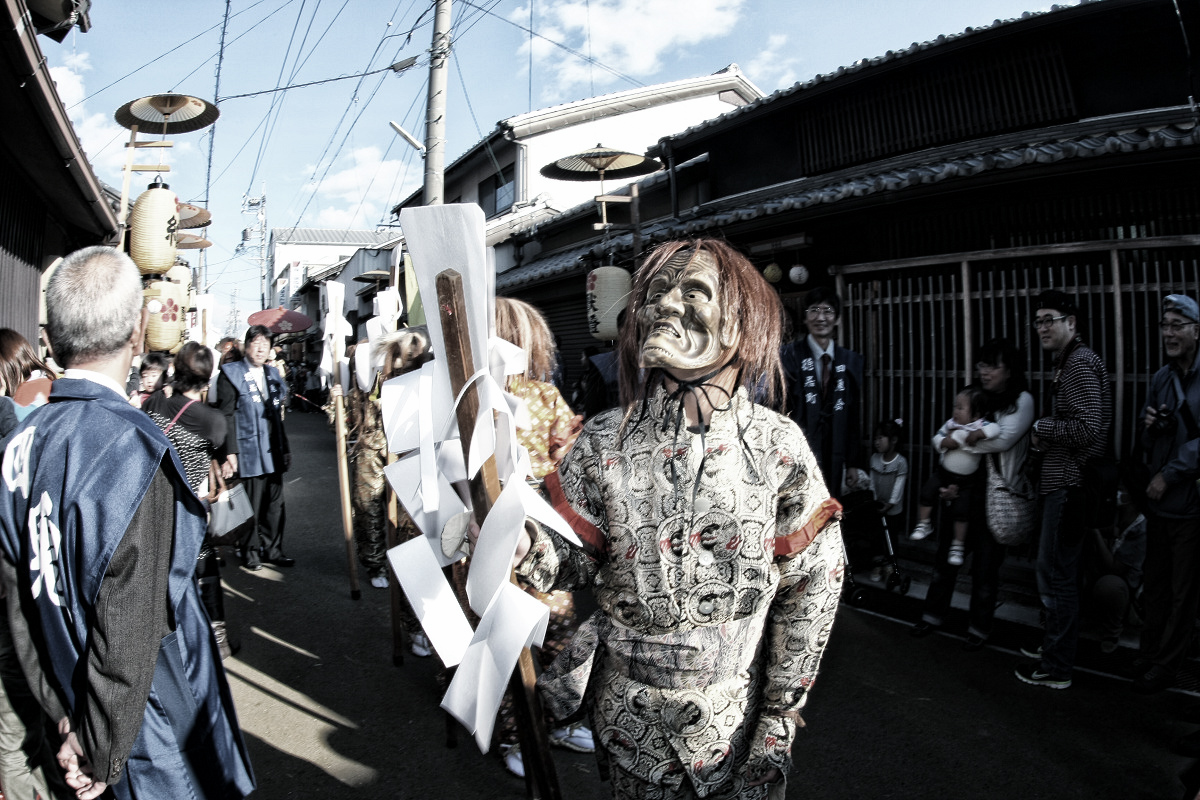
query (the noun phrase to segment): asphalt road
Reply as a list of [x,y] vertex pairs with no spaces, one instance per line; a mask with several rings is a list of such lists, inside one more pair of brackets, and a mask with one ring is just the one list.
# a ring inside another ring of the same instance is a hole
[[[1131,693],[1128,681],[1102,673],[1120,671],[1122,654],[1108,662],[1092,657],[1069,691],[1021,685],[1011,673],[1021,658],[1012,648],[1030,631],[1011,628],[996,638],[1000,646],[964,654],[958,639],[942,634],[914,641],[906,625],[883,614],[913,619],[913,603],[876,593],[868,610],[842,606],[794,753],[796,766],[787,786],[790,799],[893,798],[1178,799],[1183,791],[1177,776],[1190,762],[1170,753],[1173,740],[1196,727],[1178,721],[1178,709],[1200,701],[1178,690],[1147,698]],[[245,572],[231,555],[224,571],[230,627],[242,641],[241,653],[225,662],[258,780],[257,798],[523,798],[524,782],[508,775],[494,755],[482,756],[464,730],[455,749],[448,748],[433,659],[408,657],[402,666],[393,666],[388,592],[363,584],[361,600],[351,600],[340,520],[332,435],[318,414],[293,414],[286,421],[295,461],[285,486],[288,515],[286,549],[299,563],[293,568]],[[555,760],[565,800],[597,800],[611,796],[591,756],[555,750]]]

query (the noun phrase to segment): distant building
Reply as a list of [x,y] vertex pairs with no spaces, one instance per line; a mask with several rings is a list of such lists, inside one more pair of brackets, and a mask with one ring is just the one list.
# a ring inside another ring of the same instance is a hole
[[[1117,447],[1127,451],[1149,375],[1163,363],[1156,324],[1163,294],[1200,291],[1200,115],[1192,101],[1200,65],[1200,6],[1163,0],[1093,0],[946,36],[840,68],[661,139],[647,153],[664,161],[668,171],[639,180],[644,247],[671,238],[705,235],[725,237],[773,275],[785,306],[796,311],[813,285],[836,283],[847,306],[839,339],[865,355],[867,379],[864,430],[880,417],[905,419],[914,475],[933,468],[926,441],[944,417],[955,387],[970,378],[978,346],[1001,334],[1025,349],[1036,397],[1049,387],[1052,371],[1029,326],[1032,298],[1045,287],[1076,292],[1087,315],[1081,332],[1103,357],[1115,381]],[[547,313],[565,346],[562,363],[572,370],[586,341],[584,280],[589,269],[612,260],[629,267],[634,257],[630,233],[602,246],[594,204],[585,203],[544,221],[510,240],[522,263],[497,277],[497,292],[531,301]]]
[[277,306],[293,307],[293,297],[307,281],[310,274],[350,258],[361,247],[376,247],[398,238],[394,232],[305,228],[273,228],[270,233],[267,258],[271,282],[267,300],[268,307]]

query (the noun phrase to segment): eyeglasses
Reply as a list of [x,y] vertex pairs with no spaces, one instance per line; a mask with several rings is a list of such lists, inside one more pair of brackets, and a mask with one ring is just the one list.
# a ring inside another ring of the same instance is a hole
[[1169,333],[1175,334],[1179,333],[1186,327],[1198,324],[1198,323],[1193,322],[1164,321],[1159,324],[1160,331],[1164,333],[1171,332]]
[[810,317],[826,316],[827,317],[836,317],[837,313],[832,307],[824,306],[813,306],[806,309],[806,314]]
[[1035,330],[1052,327],[1057,322],[1065,319],[1070,315],[1061,315],[1057,316],[1051,316],[1036,318],[1033,322],[1033,327]]

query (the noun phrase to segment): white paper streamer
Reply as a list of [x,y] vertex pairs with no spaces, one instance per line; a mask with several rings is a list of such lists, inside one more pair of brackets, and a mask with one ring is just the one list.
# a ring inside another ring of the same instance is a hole
[[474,635],[468,622],[462,613],[452,589],[426,540],[422,537],[402,544],[388,551],[388,559],[404,590],[410,604],[442,661],[448,668],[461,662]]

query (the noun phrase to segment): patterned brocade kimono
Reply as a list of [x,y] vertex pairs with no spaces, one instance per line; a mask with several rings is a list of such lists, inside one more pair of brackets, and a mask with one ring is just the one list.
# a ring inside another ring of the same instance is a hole
[[545,481],[550,500],[585,542],[582,550],[541,528],[518,572],[537,589],[592,587],[601,610],[581,628],[541,685],[546,702],[561,719],[587,698],[599,751],[622,779],[692,791],[699,797],[736,796],[748,769],[757,776],[774,765],[786,776],[800,716],[832,626],[842,580],[842,546],[837,522],[824,526],[789,556],[776,556],[777,539],[800,531],[828,496],[817,464],[800,429],[790,419],[755,404],[739,389],[727,410],[715,411],[704,434],[676,427],[678,404],[660,387],[651,394],[644,418],[636,411],[622,442],[618,437],[621,410],[606,411],[589,422],[561,467]]

